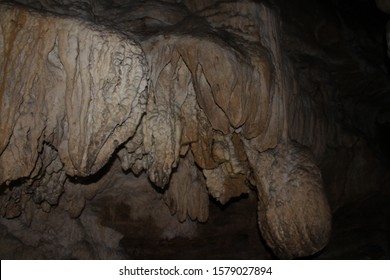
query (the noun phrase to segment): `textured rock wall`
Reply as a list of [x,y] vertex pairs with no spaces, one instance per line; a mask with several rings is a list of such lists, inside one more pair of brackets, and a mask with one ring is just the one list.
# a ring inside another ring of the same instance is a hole
[[[206,222],[209,215],[209,194],[222,204],[249,192],[252,187],[258,191],[258,224],[264,239],[279,258],[290,258],[310,255],[324,248],[330,235],[331,212],[323,186],[320,165],[328,176],[324,178],[332,206],[337,208],[354,195],[340,195],[337,176],[332,176],[333,148],[345,152],[347,163],[350,158],[344,148],[355,149],[360,136],[343,129],[332,103],[333,93],[326,70],[297,58],[301,52],[327,61],[329,56],[302,41],[296,42],[289,37],[283,38],[284,31],[276,7],[249,1],[133,1],[129,3],[118,1],[111,5],[104,1],[16,1],[57,14],[76,16],[99,24],[88,23],[79,19],[40,13],[13,6],[0,5],[0,51],[6,55],[0,57],[1,100],[0,136],[0,182],[2,189],[0,209],[3,217],[23,219],[24,227],[31,225],[39,212],[70,216],[71,223],[88,215],[98,223],[100,218],[92,209],[105,201],[96,198],[107,189],[115,188],[115,177],[134,179],[129,171],[143,178],[143,171],[163,195],[144,202],[160,207],[162,200],[181,223],[177,230],[187,236],[195,235],[192,220]],[[119,194],[108,199],[121,205],[123,197],[144,195],[138,188],[116,188]],[[156,216],[155,222],[166,220],[150,209],[138,217]],[[341,168],[354,172],[364,169],[366,165],[346,165]],[[173,238],[178,232],[168,230],[162,238]],[[109,248],[117,247],[121,235],[116,235]],[[176,227],[171,221],[156,227]],[[123,211],[141,203],[133,200]],[[99,253],[97,257],[110,258],[110,253]],[[116,164],[115,157],[119,158],[123,175]],[[106,236],[104,227],[95,230]],[[293,50],[297,45],[305,47],[299,51]],[[94,222],[85,227],[94,228]],[[364,140],[361,149],[366,151]],[[40,228],[37,235],[46,231]],[[117,219],[108,213],[109,219]],[[285,48],[290,51],[288,58]]]
[[[44,145],[50,145],[57,152],[67,174],[73,176],[87,176],[101,169],[116,148],[134,134],[142,115],[146,109],[146,94],[147,68],[141,48],[135,43],[117,34],[74,20],[43,16],[20,9],[1,6],[2,19],[1,24],[2,40],[0,47],[3,54],[1,61],[1,115],[0,122],[1,136],[0,151],[1,155],[0,168],[0,183],[7,182],[21,178],[33,179],[39,175],[45,160],[43,150]],[[9,165],[16,161],[18,165]]]
[[123,174],[118,161],[114,161],[110,169],[103,174],[94,182],[74,182],[67,180],[63,187],[64,191],[57,204],[53,207],[37,204],[33,198],[28,199],[23,210],[18,214],[18,218],[0,220],[0,255],[2,259],[126,259],[138,256],[136,252],[129,252],[121,244],[125,234],[131,234],[130,238],[137,240],[143,240],[149,237],[150,242],[180,238],[193,238],[197,232],[197,224],[191,221],[179,222],[176,216],[171,216],[169,209],[165,205],[163,195],[155,191],[145,176],[136,177],[131,174]]

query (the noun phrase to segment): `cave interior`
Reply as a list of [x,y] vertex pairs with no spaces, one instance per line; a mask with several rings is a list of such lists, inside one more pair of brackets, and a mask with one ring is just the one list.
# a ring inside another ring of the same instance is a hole
[[373,259],[390,259],[390,0],[384,0],[101,0],[2,0],[0,6],[0,259]]

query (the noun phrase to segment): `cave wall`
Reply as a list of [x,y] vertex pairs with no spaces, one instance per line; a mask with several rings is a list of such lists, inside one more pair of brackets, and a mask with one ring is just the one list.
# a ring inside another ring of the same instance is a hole
[[[122,235],[102,222],[106,218],[118,220],[114,214],[101,213],[101,206],[109,204],[131,214],[125,215],[128,223],[152,236],[163,239],[181,237],[191,238],[197,234],[197,222],[208,222],[210,195],[223,205],[235,198],[256,192],[258,199],[258,224],[263,238],[277,257],[290,258],[311,255],[325,247],[331,231],[331,212],[360,196],[381,188],[388,182],[386,161],[369,141],[377,136],[373,128],[378,122],[386,123],[386,102],[387,74],[383,67],[369,67],[375,62],[357,54],[351,46],[357,42],[345,40],[354,31],[319,0],[297,6],[279,0],[274,3],[256,1],[118,1],[111,3],[102,1],[16,1],[24,5],[1,5],[0,74],[1,79],[0,160],[1,207],[3,235],[12,244],[14,236],[30,249],[42,244],[50,244],[39,256],[73,258],[119,258],[127,256],[118,249]],[[55,235],[64,226],[70,224],[79,237],[46,237]],[[361,86],[371,83],[371,77],[355,83],[355,78],[375,76],[379,89]],[[319,10],[320,21],[298,9],[306,4],[306,9]],[[142,221],[148,220],[159,230],[149,231]],[[379,102],[368,104],[361,100],[374,95]],[[297,24],[289,13],[304,16]],[[56,216],[65,221],[62,225],[55,224]],[[21,237],[14,234],[22,229],[27,233]],[[48,227],[41,226],[43,220]]]

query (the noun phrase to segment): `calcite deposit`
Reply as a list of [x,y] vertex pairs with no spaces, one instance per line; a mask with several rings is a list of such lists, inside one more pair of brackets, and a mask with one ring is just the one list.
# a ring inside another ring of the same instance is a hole
[[[142,116],[146,110],[147,95],[146,90],[148,70],[142,50],[138,44],[118,34],[76,20],[42,15],[22,9],[1,5],[2,20],[1,25],[2,39],[0,47],[3,54],[0,61],[1,67],[1,140],[0,149],[1,153],[0,182],[8,182],[21,178],[34,179],[43,169],[45,159],[43,151],[45,145],[51,146],[58,154],[67,174],[73,176],[85,176],[95,173],[106,164],[115,149],[134,134]],[[18,165],[9,165],[15,161]]]
[[[183,236],[196,236],[196,222],[208,222],[210,197],[222,205],[255,192],[258,199],[258,226],[264,240],[278,258],[292,258],[308,256],[320,251],[326,246],[331,234],[332,206],[334,210],[350,197],[328,196],[334,191],[332,180],[323,179],[321,167],[329,175],[333,148],[349,149],[362,141],[359,135],[343,128],[336,111],[331,111],[334,105],[325,70],[310,66],[309,76],[296,60],[302,50],[294,51],[294,39],[283,37],[282,17],[276,6],[264,1],[115,1],[14,1],[25,5],[0,4],[0,183],[1,187],[0,208],[4,226],[10,233],[23,229],[33,232],[34,242],[19,234],[17,238],[30,247],[47,242],[39,236],[57,234],[61,227],[52,221],[56,216],[71,224],[77,237],[66,237],[58,250],[58,258],[126,258],[119,244],[123,235],[111,229],[107,218],[119,222],[122,229],[132,225],[137,228],[149,219],[154,224],[143,228],[151,235],[170,239]],[[301,45],[328,63],[336,62],[300,41]],[[108,202],[126,218],[101,209]],[[54,252],[59,239],[49,241],[46,250]],[[47,221],[47,227],[38,227],[41,220]],[[352,172],[358,172],[363,167],[355,166]]]

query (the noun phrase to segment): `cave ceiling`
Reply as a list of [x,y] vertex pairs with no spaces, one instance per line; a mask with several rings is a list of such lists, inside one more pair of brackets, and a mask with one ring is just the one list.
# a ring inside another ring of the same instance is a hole
[[[208,223],[210,197],[222,205],[246,195],[254,195],[257,200],[258,227],[267,245],[278,258],[294,258],[312,255],[325,247],[331,235],[332,212],[358,197],[387,186],[389,181],[390,102],[386,28],[388,1],[372,1],[225,1],[211,0],[155,1],[21,0],[0,2],[0,210],[3,231],[12,234],[30,246],[38,246],[49,227],[56,238],[52,245],[62,242],[56,233],[64,227],[72,227],[81,235],[63,243],[58,257],[91,258],[91,254],[71,253],[84,241],[99,251],[99,258],[116,258],[115,248],[123,236],[99,222],[99,215],[92,210],[101,205],[129,204],[135,220],[151,218],[162,229],[173,228],[182,234],[194,234],[194,223]],[[87,231],[99,232],[99,237],[91,237]],[[67,220],[59,225],[54,217]],[[164,230],[164,238],[173,234]]]

